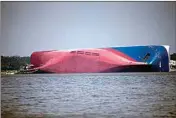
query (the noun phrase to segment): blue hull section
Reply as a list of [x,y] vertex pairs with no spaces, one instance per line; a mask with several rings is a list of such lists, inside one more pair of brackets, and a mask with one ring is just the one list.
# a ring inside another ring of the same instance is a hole
[[113,47],[111,48],[119,51],[127,55],[132,58],[138,62],[144,62],[148,64],[149,65],[151,65],[152,70],[163,72],[169,72],[170,69],[169,64],[169,53],[167,48],[165,47],[167,46],[133,46],[129,47]]

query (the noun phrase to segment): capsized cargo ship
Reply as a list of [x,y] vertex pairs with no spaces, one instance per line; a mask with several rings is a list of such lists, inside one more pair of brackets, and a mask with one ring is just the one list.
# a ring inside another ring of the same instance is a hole
[[169,72],[170,69],[169,64],[169,46],[154,45],[150,45],[148,46],[132,46],[120,47],[98,48],[85,49],[67,50],[60,50],[41,51],[33,52],[30,57],[31,65],[29,69],[27,71],[32,73],[36,72],[53,73],[102,73],[123,72]]

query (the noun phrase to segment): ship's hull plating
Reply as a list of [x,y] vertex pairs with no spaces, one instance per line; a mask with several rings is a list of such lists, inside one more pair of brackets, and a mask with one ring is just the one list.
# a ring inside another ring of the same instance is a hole
[[31,58],[31,63],[33,66],[32,70],[36,70],[41,72],[62,73],[98,73],[102,72],[106,73],[109,72],[168,72],[169,70],[169,58],[168,49],[164,46],[132,46],[130,47],[112,47],[108,48],[86,49],[79,50],[63,51],[59,51],[55,50],[51,51],[41,51],[32,53]]

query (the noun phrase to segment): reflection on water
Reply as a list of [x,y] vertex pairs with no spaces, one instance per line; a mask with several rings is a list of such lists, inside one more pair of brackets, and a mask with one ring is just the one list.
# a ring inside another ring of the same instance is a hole
[[60,74],[40,74],[18,75],[3,76],[1,79],[1,107],[2,117],[6,118],[6,117],[10,118],[14,117],[18,118],[23,117],[46,117],[83,118],[87,118],[92,117],[100,118],[131,117],[140,117],[176,117],[176,74],[172,73],[118,73],[116,74]]

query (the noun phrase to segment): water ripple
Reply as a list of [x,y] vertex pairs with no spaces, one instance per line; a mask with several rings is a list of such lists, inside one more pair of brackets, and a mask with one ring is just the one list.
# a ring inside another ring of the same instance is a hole
[[172,73],[168,74],[168,73],[161,74],[161,73],[123,73],[119,74],[60,74],[62,75],[54,74],[38,74],[18,75],[2,76],[1,85],[1,107],[2,117],[7,118],[14,117],[18,118],[23,117],[46,117],[83,118],[95,118],[93,117],[100,118],[104,117],[107,118],[123,117],[127,118],[136,117],[142,118],[141,117],[149,118],[154,117],[176,117],[176,93],[175,95],[176,87],[176,74]]

